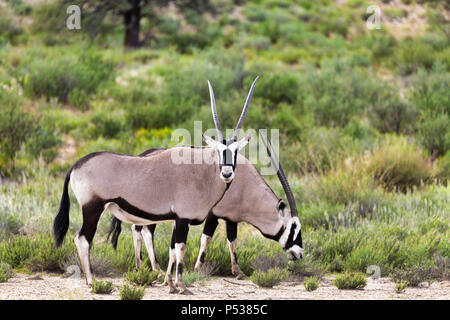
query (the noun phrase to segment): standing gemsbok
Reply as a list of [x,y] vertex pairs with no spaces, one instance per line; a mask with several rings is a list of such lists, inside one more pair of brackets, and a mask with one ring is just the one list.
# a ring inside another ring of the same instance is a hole
[[[208,137],[203,137],[211,148],[195,147],[176,147],[162,151],[150,157],[141,157],[104,152],[92,153],[78,160],[69,170],[65,178],[63,192],[58,213],[54,220],[53,229],[56,245],[61,245],[69,226],[69,217],[70,201],[68,191],[69,181],[77,200],[82,209],[83,221],[81,229],[75,238],[75,242],[80,258],[81,265],[88,285],[92,285],[92,276],[89,257],[91,244],[96,231],[98,222],[103,213],[108,210],[118,219],[135,225],[146,225],[171,220],[175,220],[170,251],[170,261],[166,276],[171,292],[175,292],[176,288],[172,281],[172,264],[176,261],[176,284],[183,293],[189,293],[182,281],[182,262],[185,250],[185,245],[190,224],[198,224],[204,221],[211,209],[221,200],[228,188],[230,182],[235,176],[235,170],[239,151],[248,143],[250,135],[237,142],[238,134],[242,126],[256,83],[256,78],[249,92],[232,140],[224,140],[217,118],[214,96],[211,86],[208,82],[214,119],[219,136],[219,141],[215,141]],[[183,153],[191,161],[180,163],[173,162],[173,152],[177,155]],[[202,159],[201,163],[197,164],[197,159]]]
[[[219,218],[226,220],[227,237],[231,258],[232,274],[240,278],[243,274],[237,262],[236,250],[237,224],[243,221],[248,222],[260,230],[263,235],[271,239],[279,241],[282,246],[289,254],[291,258],[301,259],[303,251],[302,246],[301,227],[294,197],[277,155],[269,140],[270,150],[262,136],[260,137],[263,142],[274,166],[277,170],[277,174],[285,192],[290,208],[290,215],[285,209],[285,203],[277,198],[274,193],[248,161],[245,165],[241,164],[236,170],[236,176],[225,195],[210,212],[206,220],[201,240],[201,246],[195,267],[198,272],[204,261],[206,249],[217,227]],[[132,225],[137,269],[142,262],[141,252],[142,238],[145,243],[153,270],[159,269],[154,253],[153,240],[155,225],[145,226]],[[121,231],[121,221],[113,217],[110,233],[113,235],[112,241],[115,248],[117,245],[117,241]],[[157,150],[151,148],[139,156],[153,156]]]

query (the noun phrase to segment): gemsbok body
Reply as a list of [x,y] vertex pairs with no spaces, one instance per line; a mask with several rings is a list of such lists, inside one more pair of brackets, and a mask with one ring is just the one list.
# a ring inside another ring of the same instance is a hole
[[[210,211],[223,197],[235,175],[236,164],[240,156],[238,152],[248,143],[250,136],[238,141],[237,138],[245,117],[257,79],[254,80],[232,139],[225,140],[218,122],[213,91],[208,80],[213,117],[219,137],[219,142],[204,136],[205,141],[212,147],[176,147],[160,151],[149,158],[103,152],[92,153],[78,160],[69,170],[65,178],[63,192],[58,213],[54,220],[53,229],[56,245],[61,245],[69,226],[69,217],[70,201],[68,191],[69,183],[82,210],[83,220],[82,228],[74,240],[79,254],[82,268],[88,285],[92,285],[92,275],[89,258],[90,247],[96,231],[98,222],[104,212],[108,209],[118,220],[137,225],[147,225],[171,220],[175,220],[170,249],[170,259],[166,277],[171,292],[177,292],[176,286],[180,288],[182,293],[189,293],[182,281],[182,264],[189,225],[202,223]],[[179,163],[174,161],[173,152],[184,155],[191,161]],[[172,280],[173,264],[176,260],[176,275],[175,286]],[[200,164],[197,159],[202,159]]]
[[[290,214],[286,211],[286,204],[279,199],[253,166],[247,159],[245,164],[240,164],[236,169],[236,176],[224,196],[211,210],[206,219],[201,240],[201,246],[195,267],[195,271],[200,271],[204,261],[206,250],[218,225],[218,219],[226,220],[226,231],[231,261],[232,274],[239,279],[245,276],[238,265],[236,252],[237,236],[237,226],[239,222],[246,222],[259,229],[264,236],[273,240],[279,241],[282,246],[289,254],[290,258],[301,259],[303,253],[300,223],[293,194],[290,188],[278,158],[273,149],[269,149],[266,144],[267,150],[275,167],[286,194],[291,209]],[[139,226],[133,224],[132,233],[134,242],[136,262],[136,268],[139,268],[142,263],[141,249],[143,240],[147,249],[151,265],[153,270],[160,270],[155,257],[153,242],[153,238],[156,225]],[[121,221],[113,217],[110,233],[115,248],[121,231]],[[145,152],[139,156],[152,156],[160,150],[152,149]]]

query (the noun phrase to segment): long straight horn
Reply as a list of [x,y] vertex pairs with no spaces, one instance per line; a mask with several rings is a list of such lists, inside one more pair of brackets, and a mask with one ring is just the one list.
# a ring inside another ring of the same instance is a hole
[[208,79],[208,84],[210,96],[211,106],[212,111],[213,119],[216,129],[218,137],[217,137],[219,142],[223,143],[223,135],[219,120],[218,119],[214,94],[212,87]]
[[240,130],[242,126],[252,97],[256,82],[258,80],[259,76],[257,76],[254,81],[249,91],[244,107],[239,120],[236,127],[235,132],[234,130],[233,140],[237,140]]
[[258,128],[258,132],[265,146],[272,163],[277,170],[277,175],[281,183],[286,194],[290,209],[292,217],[298,216],[298,212],[294,196],[287,179],[280,162],[278,157],[271,143],[271,141],[268,135],[267,136],[268,142],[269,140],[270,150],[267,145],[262,135]]

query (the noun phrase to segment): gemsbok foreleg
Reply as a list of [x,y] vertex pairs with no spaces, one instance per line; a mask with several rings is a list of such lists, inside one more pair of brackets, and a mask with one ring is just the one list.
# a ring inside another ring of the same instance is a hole
[[153,225],[144,226],[141,231],[141,232],[149,257],[152,268],[153,271],[157,271],[162,272],[161,268],[157,262],[155,254],[153,238],[154,238],[154,233],[156,226],[156,224],[151,224]]
[[141,233],[143,226],[132,225],[132,231],[135,254],[136,270],[138,270],[142,264],[142,252],[141,250],[143,237]]
[[237,224],[238,223],[227,220],[226,223],[227,240],[229,248],[231,261],[232,270],[232,274],[237,278],[235,279],[242,279],[246,276],[245,275],[241,270],[237,262],[236,246],[237,244]]
[[92,272],[90,264],[90,247],[96,231],[98,222],[104,210],[104,204],[99,200],[95,199],[82,206],[83,224],[81,229],[78,234],[75,238],[75,243],[80,259],[82,269],[85,276],[86,282],[89,286],[92,285]]
[[177,293],[178,291],[175,286],[172,279],[173,268],[175,261],[176,263],[175,244],[176,224],[174,224],[171,240],[169,251],[169,260],[165,278],[165,282],[169,287],[169,293]]
[[201,244],[199,253],[194,269],[196,272],[200,272],[204,262],[207,248],[216,229],[218,225],[218,218],[211,213],[207,216],[207,217],[201,238]]
[[179,293],[189,295],[193,293],[188,290],[183,282],[182,278],[183,268],[182,264],[185,253],[186,247],[186,242],[189,230],[189,220],[185,219],[177,219],[175,223],[176,224],[175,233],[175,245],[176,267],[176,274],[175,283],[177,287],[181,290]]

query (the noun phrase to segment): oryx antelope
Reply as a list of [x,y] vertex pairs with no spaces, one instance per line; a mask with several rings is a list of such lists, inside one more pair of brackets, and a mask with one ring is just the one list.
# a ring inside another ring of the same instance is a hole
[[[261,136],[274,167],[278,169],[277,174],[285,192],[290,208],[290,216],[285,209],[285,203],[277,198],[251,164],[241,165],[236,169],[236,177],[223,198],[208,214],[201,239],[201,246],[194,270],[200,271],[204,260],[206,249],[217,227],[219,218],[226,220],[226,230],[232,269],[232,274],[239,278],[244,276],[237,262],[236,248],[237,230],[237,223],[243,221],[248,222],[257,228],[268,238],[279,241],[284,249],[289,253],[289,257],[301,260],[303,251],[302,247],[301,228],[294,197],[284,172],[269,139],[270,150]],[[159,270],[159,266],[156,260],[153,245],[153,237],[156,225],[138,226],[133,224],[132,229],[136,259],[136,265],[138,269],[142,262],[141,249],[143,239],[149,255],[151,265],[153,270]],[[110,233],[112,237],[113,247],[117,246],[118,237],[121,231],[121,221],[113,217]],[[139,156],[150,156],[159,150],[150,149]],[[275,210],[279,214],[274,214]],[[249,192],[251,188],[253,192]]]
[[[82,227],[75,239],[75,243],[79,254],[82,268],[88,285],[92,284],[89,256],[91,244],[96,231],[98,222],[103,213],[108,209],[118,219],[135,225],[146,225],[175,219],[170,250],[170,259],[166,277],[171,292],[177,292],[176,285],[180,288],[182,293],[189,293],[182,281],[182,262],[185,250],[185,245],[190,224],[198,224],[204,221],[211,209],[221,200],[233,178],[239,151],[248,143],[250,135],[237,142],[238,133],[242,126],[256,83],[256,78],[249,92],[240,118],[231,141],[224,140],[217,116],[213,91],[209,83],[212,111],[220,141],[215,141],[205,136],[205,141],[212,147],[176,147],[161,151],[150,157],[141,157],[104,152],[92,153],[78,160],[69,170],[66,176],[59,209],[53,225],[54,238],[57,246],[61,245],[69,226],[69,217],[70,201],[68,191],[69,181],[77,200],[82,209],[83,219]],[[175,164],[171,152],[187,154],[191,161],[187,163]],[[176,273],[175,286],[172,281],[173,264],[176,260]],[[202,159],[202,164],[196,164],[194,159]]]

